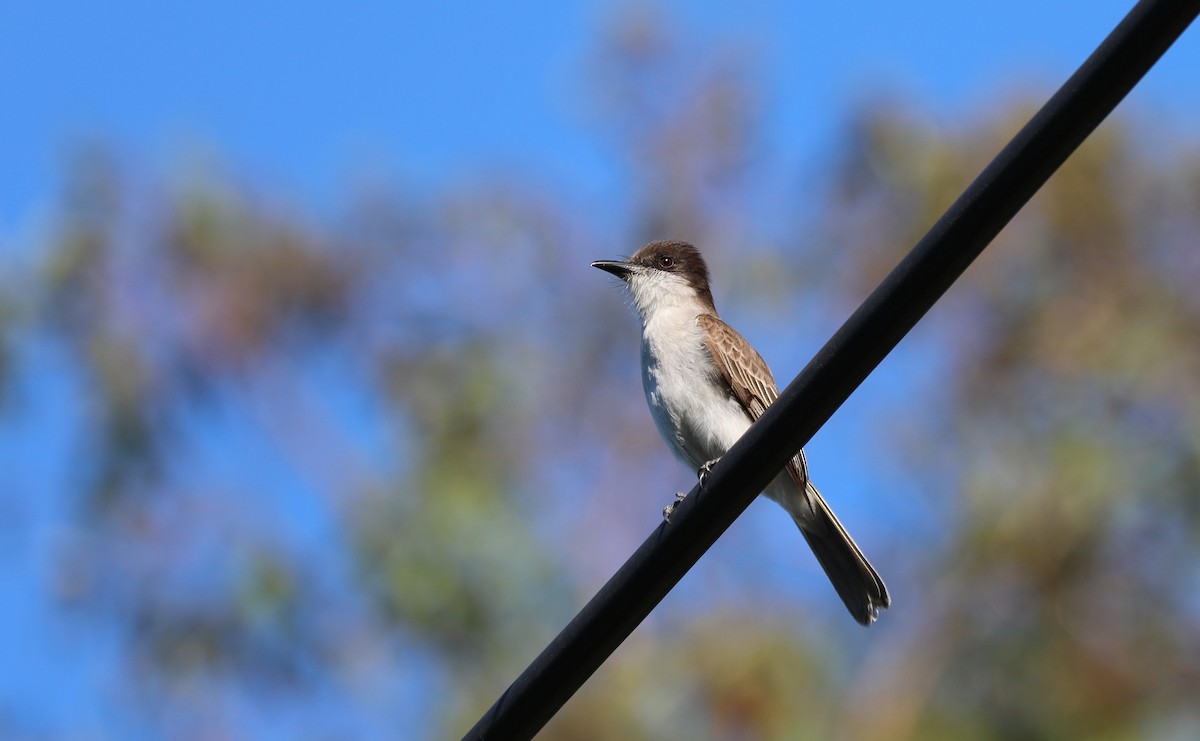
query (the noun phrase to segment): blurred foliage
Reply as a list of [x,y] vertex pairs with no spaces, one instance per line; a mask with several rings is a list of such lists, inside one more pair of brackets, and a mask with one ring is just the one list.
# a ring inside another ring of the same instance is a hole
[[[165,189],[93,147],[71,164],[54,232],[30,281],[6,284],[0,300],[0,365],[5,381],[43,392],[28,347],[49,345],[74,402],[68,502],[75,526],[57,553],[50,591],[82,627],[119,637],[112,702],[138,731],[181,738],[256,737],[243,707],[283,708],[296,738],[448,737],[465,730],[566,621],[649,526],[674,480],[637,399],[631,322],[614,321],[615,298],[585,264],[618,251],[588,237],[610,226],[574,216],[562,193],[536,182],[494,177],[427,203],[385,189],[363,193],[336,225],[318,225],[222,177]],[[1200,733],[1200,505],[1200,149],[1195,142],[1156,153],[1153,122],[1110,122],[1060,171],[904,346],[937,382],[903,404],[905,419],[881,422],[893,466],[924,493],[907,505],[921,525],[882,528],[890,542],[866,546],[889,577],[897,607],[866,634],[849,625],[835,599],[801,608],[766,577],[747,576],[754,597],[717,587],[639,630],[546,729],[545,738],[1188,738]],[[652,236],[692,238],[706,248],[717,270],[734,257],[828,303],[855,302],[895,263],[1033,110],[1019,102],[949,130],[892,103],[863,105],[831,159],[818,223],[796,224],[786,212],[762,226],[757,173],[770,166],[752,65],[734,48],[697,59],[653,16],[631,15],[604,41],[593,62],[594,124],[621,158],[634,197],[623,215],[627,253]],[[779,296],[761,331],[783,331],[791,305]],[[7,410],[9,425],[39,411],[30,400]]]

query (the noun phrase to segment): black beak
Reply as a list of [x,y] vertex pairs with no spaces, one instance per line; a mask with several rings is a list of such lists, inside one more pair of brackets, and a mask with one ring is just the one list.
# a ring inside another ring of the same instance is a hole
[[618,261],[612,261],[602,260],[591,263],[591,266],[608,272],[623,280],[632,272],[633,267],[630,263]]

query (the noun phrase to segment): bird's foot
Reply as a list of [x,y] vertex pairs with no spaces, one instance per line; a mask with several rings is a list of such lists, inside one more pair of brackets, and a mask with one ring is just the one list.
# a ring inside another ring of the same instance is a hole
[[682,501],[686,498],[687,494],[683,492],[677,492],[675,495],[676,500],[663,509],[663,517],[665,522],[670,523],[670,517]]
[[716,458],[711,460],[710,460],[697,469],[697,474],[701,487],[705,485],[707,477],[711,474],[712,467],[713,468],[721,458]]

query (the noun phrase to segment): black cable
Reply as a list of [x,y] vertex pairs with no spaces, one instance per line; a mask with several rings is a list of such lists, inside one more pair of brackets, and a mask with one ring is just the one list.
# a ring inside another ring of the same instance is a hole
[[1141,0],[1091,56],[1001,152],[783,392],[780,397],[713,469],[702,492],[696,486],[673,513],[671,523],[660,525],[598,593],[502,695],[464,738],[506,740],[532,738],[639,624],[769,482],[875,368],[1037,190],[1123,98],[1200,13],[1200,0]]

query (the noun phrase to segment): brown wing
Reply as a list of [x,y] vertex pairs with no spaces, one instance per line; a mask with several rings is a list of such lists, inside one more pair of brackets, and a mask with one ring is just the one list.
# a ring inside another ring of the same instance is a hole
[[[754,422],[760,418],[768,406],[778,398],[778,389],[768,366],[759,354],[739,333],[716,316],[704,314],[697,316],[696,322],[704,331],[706,347],[730,389]],[[802,449],[787,466],[788,471],[803,491],[807,488],[808,475],[806,458]]]
[[[787,471],[803,493],[809,512],[804,518],[789,509],[822,567],[850,612],[861,624],[868,625],[875,619],[878,611],[890,606],[890,597],[884,583],[808,478],[806,458],[802,449],[787,465]],[[728,386],[752,420],[757,420],[778,397],[778,389],[766,364],[758,353],[738,333],[714,315],[699,315],[696,322],[704,330],[707,349]]]

